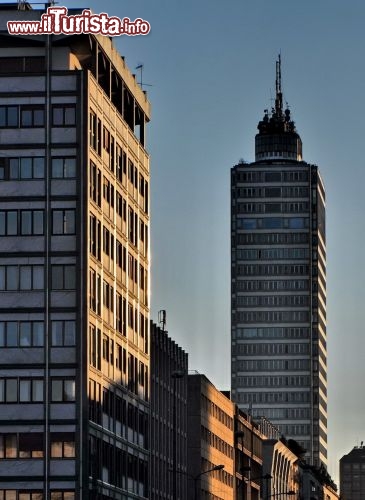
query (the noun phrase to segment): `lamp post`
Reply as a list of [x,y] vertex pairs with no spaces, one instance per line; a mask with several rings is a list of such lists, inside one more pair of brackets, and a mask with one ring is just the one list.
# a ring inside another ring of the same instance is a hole
[[191,476],[194,482],[194,500],[198,500],[198,482],[202,476],[209,473],[213,471],[220,470],[224,469],[224,465],[217,465],[212,468],[202,472],[195,476]]
[[177,384],[177,379],[182,379],[185,375],[185,371],[181,370],[176,370],[171,373],[171,377],[173,380],[173,421],[172,425],[173,439],[173,468],[172,466],[173,472],[173,500],[177,500],[177,392],[176,388]]
[[194,500],[198,500],[198,482],[201,477],[202,476],[209,473],[213,471],[220,470],[224,469],[224,465],[220,464],[220,465],[215,466],[212,468],[202,472],[196,475],[193,475],[186,472],[177,470],[176,473],[184,475],[190,478],[194,483]]

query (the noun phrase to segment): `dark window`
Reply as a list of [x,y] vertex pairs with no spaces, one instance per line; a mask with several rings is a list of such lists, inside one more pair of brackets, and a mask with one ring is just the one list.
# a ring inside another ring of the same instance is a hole
[[19,126],[19,107],[17,106],[0,106],[0,127],[6,128],[17,127]]
[[45,122],[45,117],[44,106],[37,106],[39,107],[31,106],[21,106],[20,109],[21,122],[20,126],[25,128],[30,127],[43,127]]
[[76,342],[76,335],[75,320],[53,320],[52,323],[52,346],[74,346]]
[[76,178],[76,157],[64,157],[62,158],[52,158],[52,178]]
[[73,126],[76,124],[76,110],[75,105],[54,105],[52,111],[53,122],[53,126],[58,126],[62,127]]
[[71,209],[67,209],[63,210],[52,210],[52,234],[56,235],[59,234],[75,234],[75,210]]
[[76,269],[75,265],[52,265],[52,290],[74,290],[76,287]]

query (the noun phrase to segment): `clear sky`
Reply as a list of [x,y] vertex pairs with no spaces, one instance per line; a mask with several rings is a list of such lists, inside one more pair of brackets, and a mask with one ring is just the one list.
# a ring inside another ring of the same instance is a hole
[[158,309],[166,309],[168,333],[190,354],[190,368],[206,374],[218,388],[227,389],[230,384],[230,194],[229,190],[230,168],[242,158],[248,161],[254,160],[254,140],[257,124],[274,93],[275,59],[281,50],[284,99],[288,102],[303,142],[304,161],[319,164],[327,192],[327,243],[329,434],[329,472],[337,479],[338,459],[365,438],[364,420],[365,410],[364,371],[365,360],[364,301],[365,128],[364,124],[365,66],[365,3],[361,0],[308,0],[304,2],[289,0],[105,0],[65,1],[68,7],[90,7],[95,11],[133,19],[140,17],[151,22],[152,32],[146,37],[117,38],[115,42],[133,73],[139,62],[144,64],[143,81],[153,86],[146,87],[153,107],[152,120],[148,130],[148,147],[151,157],[152,317],[156,322]]

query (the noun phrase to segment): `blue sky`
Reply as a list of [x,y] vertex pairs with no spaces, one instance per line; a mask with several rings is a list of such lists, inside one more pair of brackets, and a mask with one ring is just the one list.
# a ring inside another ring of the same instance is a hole
[[329,407],[329,471],[336,478],[339,458],[364,438],[365,393],[363,387],[365,353],[364,326],[364,254],[365,172],[364,157],[365,33],[364,29],[365,5],[362,1],[316,0],[297,2],[290,0],[198,0],[107,0],[91,0],[86,4],[66,2],[67,7],[90,7],[95,11],[133,19],[140,17],[151,22],[151,32],[147,37],[119,38],[114,41],[132,71],[140,63],[144,64],[143,81],[153,86],[146,87],[153,107],[152,120],[148,130],[148,148],[151,154],[152,317],[156,320],[158,309],[166,309],[169,334],[190,353],[190,368],[207,375],[217,387],[227,389],[230,383],[230,277],[229,182],[230,168],[241,158],[252,162],[257,124],[274,93],[275,60],[280,50],[282,55],[284,99],[288,102],[303,142],[304,160],[320,166],[327,192],[327,244]]

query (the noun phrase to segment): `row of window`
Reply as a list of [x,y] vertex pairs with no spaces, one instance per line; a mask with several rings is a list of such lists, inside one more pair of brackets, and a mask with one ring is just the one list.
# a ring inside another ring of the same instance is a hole
[[237,272],[238,276],[250,276],[285,275],[309,275],[309,265],[280,264],[250,264],[248,265],[237,265]]
[[296,376],[255,376],[235,377],[234,382],[236,387],[244,388],[261,387],[311,387],[311,381],[310,376],[298,375]]
[[[0,347],[42,347],[44,344],[44,321],[0,321]],[[76,342],[75,320],[53,320],[51,323],[51,344],[53,347],[66,346],[74,346]]]
[[203,394],[201,394],[201,406],[202,410],[211,415],[222,423],[228,428],[232,430],[233,428],[233,418],[231,417],[223,410],[216,404],[214,403],[207,397]]
[[311,410],[308,408],[261,408],[257,409],[253,408],[252,413],[253,417],[259,417],[264,416],[269,419],[307,419],[311,418]]
[[309,256],[309,248],[291,248],[266,248],[262,249],[252,248],[237,249],[236,256],[238,260],[266,260],[289,259],[307,259]]
[[[33,490],[14,490],[6,489],[8,490],[0,489],[0,500],[43,500],[44,498],[43,491]],[[51,500],[75,500],[75,492],[69,490],[55,491],[51,490],[50,495]]]
[[[0,180],[19,180],[42,179],[45,177],[45,157],[6,157],[0,158]],[[55,179],[68,178],[76,178],[76,157],[52,157],[51,162],[51,177]]]
[[[25,458],[43,458],[44,454],[44,445],[45,447],[44,433],[35,433],[4,434],[0,434],[0,458],[10,459]],[[51,458],[71,458],[75,457],[75,433],[50,433],[50,450]]]
[[311,395],[310,392],[299,391],[293,392],[285,392],[282,391],[278,392],[237,392],[237,400],[241,403],[249,403],[261,404],[270,403],[309,403],[311,399]]
[[[123,185],[127,177],[127,155],[121,146],[115,141],[113,136],[106,127],[102,128],[101,121],[94,112],[90,112],[90,130],[89,137],[90,145],[100,157],[102,153],[102,149],[109,155],[108,168]],[[143,208],[145,213],[148,213],[148,184],[141,172],[138,174],[138,169],[131,159],[128,159],[128,181],[138,192],[143,201]],[[95,182],[99,176],[101,180],[101,174],[94,172],[94,178]],[[91,161],[92,167],[95,171],[96,166]]]
[[[280,233],[240,233],[235,235],[233,241],[235,245],[262,244],[286,244],[309,243],[309,233],[307,232],[303,233],[299,232],[284,232]],[[313,239],[313,245],[317,244],[317,237],[312,236],[315,238],[315,242]]]
[[131,402],[127,402],[126,397],[117,394],[109,389],[102,387],[100,383],[90,379],[89,382],[89,419],[96,424],[102,425],[122,438],[128,439],[133,442],[142,446],[147,447],[148,443],[149,428],[148,417],[146,413]]
[[233,488],[234,484],[234,477],[223,469],[214,469],[217,465],[202,457],[201,462],[201,470],[203,471],[207,471],[207,470],[211,471],[209,475],[210,476],[232,488]]
[[309,228],[309,217],[268,217],[264,218],[236,218],[236,229],[250,230],[263,229],[300,229]]
[[[31,378],[32,379],[18,378],[0,378],[0,403],[14,403],[37,402],[43,402],[44,398],[44,383],[43,379]],[[64,402],[75,401],[75,379],[51,379],[51,402]]]
[[233,447],[231,446],[225,441],[218,436],[213,432],[202,425],[201,428],[201,438],[209,445],[215,448],[230,458],[233,458]]
[[[33,104],[35,105],[22,105],[0,106],[0,128],[14,128],[45,127],[45,105]],[[65,105],[52,105],[52,126],[57,127],[62,127],[75,126],[76,122],[76,106],[71,104]]]
[[234,307],[269,307],[280,306],[284,307],[297,306],[301,306],[305,307],[310,305],[310,298],[308,295],[302,296],[304,295],[260,295],[258,296],[237,296],[233,301]]
[[261,356],[270,355],[280,355],[287,354],[294,355],[305,354],[309,354],[310,350],[310,345],[307,343],[303,344],[297,343],[281,343],[283,344],[275,343],[260,343],[258,344],[254,343],[252,344],[237,344],[234,348],[234,354],[243,355],[257,355]]
[[237,372],[240,371],[247,371],[251,372],[258,371],[281,371],[290,370],[294,371],[299,370],[310,370],[310,359],[268,359],[266,360],[245,360],[233,361],[233,371]]
[[[4,236],[29,235],[44,235],[44,210],[7,210],[5,211],[0,211],[0,235]],[[76,229],[75,222],[75,209],[52,209],[52,235],[75,234]]]
[[149,470],[147,457],[145,458],[139,454],[135,455],[124,447],[120,448],[114,446],[101,439],[91,435],[89,438],[90,442],[89,447],[89,477],[94,480],[98,479],[109,484],[111,484],[135,494],[140,497],[148,497],[148,474]]
[[235,333],[236,339],[247,338],[286,338],[290,339],[305,338],[309,338],[310,332],[309,328],[305,327],[259,327],[261,328],[254,327],[249,328],[237,328]]
[[308,182],[309,179],[308,170],[284,171],[270,171],[268,172],[255,170],[253,171],[236,171],[235,175],[237,183],[238,182],[283,182],[281,183],[298,181],[301,182]]
[[234,284],[234,288],[235,292],[246,291],[286,291],[309,290],[309,280],[305,279],[299,280],[291,279],[289,280],[237,280]]
[[235,192],[237,198],[304,198],[308,199],[309,193],[308,187],[298,186],[287,186],[285,187],[236,187]]
[[284,202],[280,203],[266,202],[239,203],[233,207],[233,213],[240,214],[255,213],[266,213],[270,214],[279,213],[309,213],[310,204],[306,201],[301,202]]
[[[309,322],[310,318],[309,312],[305,311],[249,311],[245,312],[237,311],[235,315],[237,322],[247,323],[274,322],[280,323],[301,322]],[[312,320],[315,320],[314,316]]]

